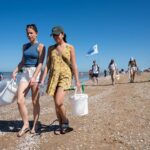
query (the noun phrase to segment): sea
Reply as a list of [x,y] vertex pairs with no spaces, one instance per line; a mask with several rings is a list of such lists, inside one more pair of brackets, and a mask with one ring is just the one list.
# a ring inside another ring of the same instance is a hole
[[[83,87],[82,85],[85,85],[85,82],[89,80],[89,73],[87,72],[79,72],[79,78],[81,85]],[[1,72],[3,75],[3,80],[11,80],[12,76],[12,72]],[[44,93],[45,93],[47,85],[47,82],[45,82],[46,83],[42,86],[40,86],[40,92],[42,96]],[[17,82],[19,82],[19,78],[21,74],[19,73],[17,76]],[[27,97],[31,97],[31,91],[29,91],[27,95]],[[74,88],[74,81],[75,81],[73,78],[72,85]],[[101,78],[103,75],[101,72],[100,74]],[[48,77],[47,77],[46,81],[47,81]],[[1,83],[3,82],[0,82],[0,84]],[[0,85],[1,87],[1,84]]]
[[[89,80],[89,77],[88,72],[79,72],[79,79],[81,83],[81,85],[83,85],[85,81]],[[1,72],[3,75],[3,80],[11,80],[12,76],[12,72]],[[44,86],[41,87],[40,90],[41,93],[44,93],[45,90],[46,92],[47,82],[45,82]],[[31,95],[31,91],[29,91],[27,97],[30,97]],[[18,81],[17,82],[19,81],[20,74],[20,72],[17,76]],[[74,79],[72,82],[72,85],[74,85]]]
[[[83,83],[88,80],[89,80],[89,77],[88,72],[79,72],[79,79],[81,83]],[[7,80],[11,79],[12,72],[2,72],[4,79],[9,79]]]

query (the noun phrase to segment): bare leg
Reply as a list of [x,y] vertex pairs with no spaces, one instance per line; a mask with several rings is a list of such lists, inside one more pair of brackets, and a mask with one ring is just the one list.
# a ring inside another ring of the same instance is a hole
[[[22,130],[26,130],[24,129],[29,128],[28,116],[28,112],[25,104],[25,97],[29,90],[29,84],[26,82],[20,82],[18,89],[18,99],[17,104],[18,102],[18,107],[21,117],[23,121],[23,125]],[[20,135],[22,134],[18,135],[18,136],[22,136]]]
[[58,110],[57,105],[55,101],[56,97],[56,93],[54,96],[55,108],[57,118],[59,123],[59,127],[56,129],[54,133],[57,135],[59,135],[61,132],[61,126],[62,122],[61,115],[59,112],[59,108]]
[[[63,124],[62,123],[61,115],[60,114],[58,109],[56,105],[56,102],[55,104],[55,109],[57,118],[59,122],[59,125]],[[55,98],[54,97],[54,99],[55,99]]]
[[63,123],[68,122],[68,120],[66,116],[66,110],[64,106],[64,102],[65,92],[61,87],[58,87],[56,92],[54,98],[56,109],[57,116],[60,122]]
[[96,82],[96,77],[94,75],[93,80],[95,85],[97,81]]
[[111,71],[111,75],[112,85],[116,84],[115,83],[115,71]]
[[98,77],[96,77],[96,80],[98,86]]
[[133,81],[134,83],[135,75],[135,71],[133,71]]
[[114,84],[113,74],[111,74],[111,76],[112,84]]
[[116,83],[115,78],[116,80],[116,71],[115,69],[113,73],[114,85]]
[[133,70],[131,68],[130,73],[130,77],[131,81],[130,81],[132,84],[133,80]]
[[36,132],[37,124],[39,118],[40,110],[39,97],[40,99],[39,89],[37,84],[36,84],[31,87],[32,93],[32,97],[33,109],[33,113],[34,121],[33,126],[31,132],[31,133],[35,133]]

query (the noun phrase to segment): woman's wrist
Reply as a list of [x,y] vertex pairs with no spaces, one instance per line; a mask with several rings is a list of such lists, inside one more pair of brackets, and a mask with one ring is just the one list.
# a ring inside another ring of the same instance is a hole
[[44,84],[45,80],[43,77],[40,81],[41,84]]
[[76,82],[76,86],[80,86],[80,81],[78,79]]
[[76,83],[80,83],[80,81],[78,80],[76,80]]
[[15,72],[11,73],[15,76],[17,75],[17,71],[13,71]]

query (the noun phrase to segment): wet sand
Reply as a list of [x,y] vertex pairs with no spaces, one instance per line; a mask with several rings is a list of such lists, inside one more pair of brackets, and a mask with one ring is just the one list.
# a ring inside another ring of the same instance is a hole
[[[135,83],[129,83],[128,79],[128,75],[121,75],[120,80],[118,80],[115,86],[111,85],[110,77],[100,78],[99,85],[95,85],[90,81],[86,83],[85,88],[85,93],[87,93],[89,97],[89,114],[81,117],[73,116],[71,112],[71,109],[69,97],[75,92],[73,91],[69,91],[65,99],[65,105],[67,109],[67,113],[70,123],[72,130],[66,134],[60,135],[55,135],[54,131],[57,127],[58,122],[54,120],[56,120],[53,98],[45,95],[40,98],[41,111],[39,121],[39,129],[38,134],[32,135],[29,133],[25,134],[23,137],[19,138],[16,136],[18,131],[21,127],[22,123],[18,110],[16,102],[12,104],[5,106],[0,107],[0,150],[69,150],[138,150],[150,150],[150,91],[149,93],[150,85],[150,73],[144,73],[136,76]],[[26,103],[29,113],[30,125],[32,125],[32,104],[31,99],[27,99]]]

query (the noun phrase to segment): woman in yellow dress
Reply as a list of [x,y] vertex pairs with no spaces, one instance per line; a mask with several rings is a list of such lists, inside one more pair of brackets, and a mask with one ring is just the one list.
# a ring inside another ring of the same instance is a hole
[[59,26],[57,26],[52,28],[52,32],[51,34],[55,40],[56,44],[49,47],[48,49],[47,60],[43,75],[41,80],[41,84],[44,84],[44,81],[49,71],[48,85],[47,83],[47,91],[46,89],[47,94],[53,96],[55,104],[56,113],[59,123],[60,127],[58,131],[63,134],[67,132],[67,130],[69,127],[69,121],[67,117],[66,116],[66,110],[64,106],[64,99],[66,92],[65,90],[69,88],[71,84],[72,78],[73,73],[75,78],[77,88],[81,87],[80,86],[80,83],[78,75],[78,71],[76,61],[75,52],[74,47],[66,42],[66,35],[64,32],[63,28]]

